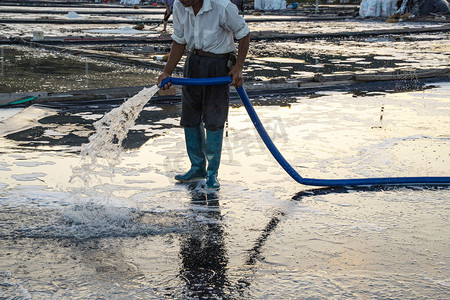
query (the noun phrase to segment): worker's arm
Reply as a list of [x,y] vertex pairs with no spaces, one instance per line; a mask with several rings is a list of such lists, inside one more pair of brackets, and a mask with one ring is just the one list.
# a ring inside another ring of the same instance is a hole
[[243,69],[245,60],[249,49],[250,39],[250,33],[238,41],[238,53],[235,65],[234,66],[230,71],[228,74],[232,76],[232,80],[231,85],[237,87],[241,87],[243,83]]
[[[158,78],[158,86],[161,84],[164,79],[171,76],[177,64],[180,60],[183,55],[186,45],[184,44],[180,44],[174,41],[172,44],[170,54],[167,62],[161,74]],[[170,88],[171,84],[170,82],[160,88],[164,90]]]

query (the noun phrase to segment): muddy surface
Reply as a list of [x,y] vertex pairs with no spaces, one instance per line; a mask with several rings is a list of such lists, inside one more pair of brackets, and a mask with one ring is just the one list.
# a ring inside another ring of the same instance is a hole
[[73,90],[101,89],[102,88],[116,88],[124,86],[140,86],[153,84],[159,74],[158,71],[121,65],[116,63],[106,62],[70,55],[62,54],[55,51],[48,51],[18,46],[20,47],[4,47],[0,49],[0,53],[3,54],[2,61],[0,88],[0,92],[4,93],[37,92],[41,91],[50,92],[61,92]]
[[[414,78],[414,73],[418,70],[448,68],[450,63],[448,55],[450,44],[449,33],[438,33],[434,34],[418,34],[405,37],[393,36],[373,38],[339,40],[335,39],[307,41],[273,41],[268,45],[264,41],[252,42],[244,74],[248,81],[265,80],[280,76],[289,79],[309,78],[319,75],[345,75],[384,72],[396,72],[404,74],[406,79]],[[115,62],[102,61],[73,55],[62,54],[57,52],[20,46],[0,46],[2,55],[2,80],[0,84],[0,92],[18,92],[35,91],[58,92],[73,90],[148,85],[155,83],[159,72],[159,68],[132,67]],[[121,46],[89,45],[81,46],[82,49],[106,56],[111,54],[131,57],[137,60],[157,62],[156,57],[161,57],[170,48],[170,44],[150,45],[127,44]],[[78,48],[72,45],[72,49]]]

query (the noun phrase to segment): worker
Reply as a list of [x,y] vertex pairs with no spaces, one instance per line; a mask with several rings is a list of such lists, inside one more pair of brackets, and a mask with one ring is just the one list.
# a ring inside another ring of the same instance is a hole
[[[158,80],[159,87],[165,78],[170,77],[186,49],[188,53],[184,67],[184,78],[199,78],[232,76],[231,86],[240,87],[243,83],[243,65],[248,52],[250,37],[250,31],[243,18],[239,15],[237,7],[229,0],[175,0],[173,11],[173,25],[172,44],[169,58]],[[220,185],[217,179],[222,149],[223,129],[228,116],[229,98],[229,86],[225,84],[208,86],[182,86],[182,96],[181,125],[184,129],[187,151],[191,164],[190,170],[182,175],[176,175],[175,179],[181,182],[187,182],[206,178],[206,188],[215,190],[219,189]],[[234,39],[238,39],[238,52],[236,57],[234,53],[236,49]],[[171,86],[170,82],[160,88],[167,89]]]
[[162,1],[166,9],[163,20],[163,28],[162,33],[166,33],[168,20],[172,13],[173,9],[174,0],[164,0]]

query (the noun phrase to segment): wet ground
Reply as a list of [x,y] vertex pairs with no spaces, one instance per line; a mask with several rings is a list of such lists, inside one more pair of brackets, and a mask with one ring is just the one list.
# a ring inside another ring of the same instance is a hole
[[[0,86],[0,92],[28,92],[32,91],[59,92],[76,89],[87,89],[149,85],[154,83],[163,63],[155,58],[169,52],[170,41],[152,41],[161,38],[161,23],[157,22],[162,18],[163,8],[143,8],[139,9],[112,7],[101,9],[90,7],[32,7],[21,7],[5,6],[0,11],[0,17],[6,21],[1,25],[0,39],[7,41],[17,39],[33,40],[35,32],[42,31],[44,39],[43,45],[26,43],[0,46],[2,68]],[[449,68],[450,39],[448,30],[431,33],[407,33],[408,29],[428,29],[448,26],[446,22],[411,22],[387,23],[384,19],[372,20],[355,18],[347,16],[334,20],[321,20],[299,15],[272,15],[268,13],[256,17],[248,12],[245,16],[254,35],[301,34],[313,35],[308,38],[261,40],[252,41],[245,74],[247,81],[264,80],[282,76],[288,79],[299,79],[321,75],[342,75],[385,72],[413,73],[418,70]],[[111,24],[63,24],[45,23],[45,20],[102,20]],[[403,34],[377,34],[373,36],[359,36],[367,31],[406,30]],[[42,24],[7,23],[6,20],[14,19],[41,20]],[[134,24],[126,21],[156,21],[146,25],[143,30],[133,30]],[[154,63],[156,67],[130,67],[134,62]],[[64,44],[56,42],[59,50],[44,48],[54,42],[63,40],[72,41]],[[319,35],[331,33],[343,35],[325,38]],[[95,42],[95,39],[106,39],[111,43]],[[76,11],[81,18],[69,16]],[[133,42],[146,37],[147,41]],[[167,32],[173,31],[170,23]],[[123,56],[133,61],[124,61]],[[126,39],[118,43],[116,39]],[[78,51],[78,55],[69,55]]]
[[[436,33],[434,34],[420,34],[371,38],[335,39],[325,39],[309,41],[272,41],[269,45],[263,41],[252,42],[245,74],[248,81],[257,80],[266,80],[281,76],[287,79],[299,79],[311,77],[317,74],[328,75],[344,75],[383,72],[393,72],[404,73],[406,77],[413,78],[416,71],[421,70],[449,68],[450,62],[449,58],[450,44],[449,33]],[[61,92],[71,90],[77,90],[147,85],[154,84],[159,73],[157,68],[151,69],[120,64],[113,59],[101,61],[87,57],[64,54],[52,51],[21,46],[0,46],[2,67],[0,88],[2,92]],[[154,57],[162,55],[170,48],[169,44],[150,45],[128,44],[115,46],[95,45],[73,46],[68,49],[82,49],[103,55],[115,54],[126,55],[138,60],[155,62]]]
[[137,86],[153,84],[159,74],[156,70],[152,70],[130,66],[124,66],[116,63],[108,62],[104,62],[85,57],[79,57],[72,55],[62,54],[55,51],[49,51],[20,46],[0,46],[0,52],[2,59],[0,90],[3,93],[38,92],[42,91],[49,92],[62,92],[74,90],[82,90],[119,87],[126,86]]
[[[134,299],[215,298],[241,299],[420,298],[442,299],[450,297],[449,272],[449,189],[441,187],[366,188],[357,190],[313,189],[297,184],[280,167],[265,149],[243,107],[231,108],[220,173],[221,191],[207,194],[201,185],[176,185],[172,176],[188,167],[177,105],[160,104],[145,107],[129,134],[120,161],[112,169],[99,161],[96,176],[89,176],[88,187],[78,178],[71,180],[73,168],[81,165],[80,146],[93,131],[92,123],[113,107],[102,105],[64,105],[60,107],[31,106],[25,109],[2,110],[2,127],[0,171],[1,227],[0,269],[2,297],[77,299],[95,298],[118,299],[129,297]],[[282,153],[300,174],[314,178],[350,178],[396,176],[448,176],[450,147],[448,97],[450,84],[443,82],[423,91],[356,97],[349,93],[329,92],[321,97],[288,97],[288,106],[256,106],[262,121]]]
[[[445,299],[450,297],[449,187],[366,187],[358,189],[332,189],[303,186],[291,179],[271,156],[258,136],[244,108],[234,98],[228,122],[219,177],[222,187],[219,192],[206,192],[202,182],[189,185],[175,183],[173,176],[189,167],[182,130],[179,126],[180,104],[153,101],[144,108],[124,140],[122,153],[112,160],[106,151],[83,173],[86,161],[79,152],[95,131],[94,123],[123,102],[64,102],[0,109],[0,298],[17,299],[384,299]],[[447,32],[429,34],[388,35],[369,38],[356,38],[253,42],[245,74],[248,79],[268,79],[280,76],[299,79],[319,73],[329,75],[399,71],[408,75],[402,80],[378,85],[375,90],[359,84],[342,89],[315,89],[315,93],[263,94],[251,98],[263,123],[283,155],[302,176],[313,178],[350,178],[408,176],[450,176],[450,121],[448,76],[425,84],[414,76],[415,69],[448,68],[450,46]],[[21,45],[2,45],[1,50],[1,92],[54,91],[153,84],[159,71],[133,67]],[[431,23],[391,24],[350,19],[345,21],[250,23],[252,30],[277,30],[281,32],[338,32],[411,26],[437,26]],[[124,24],[105,26],[45,25],[46,36],[121,36]],[[121,45],[77,45],[82,50],[128,54],[137,59],[151,59],[151,55],[164,53],[165,45],[127,44]],[[32,37],[33,26],[1,24],[1,35],[9,37]],[[104,30],[118,29],[118,32],[84,32],[89,29]],[[159,36],[158,28],[142,34]]]

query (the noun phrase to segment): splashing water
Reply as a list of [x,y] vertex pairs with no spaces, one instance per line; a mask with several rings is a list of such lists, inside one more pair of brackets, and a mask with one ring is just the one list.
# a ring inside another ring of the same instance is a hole
[[[79,179],[82,183],[82,188],[75,190],[71,197],[76,204],[65,208],[62,213],[63,220],[72,230],[70,236],[75,237],[98,237],[109,236],[113,231],[116,235],[119,230],[125,236],[133,232],[135,234],[151,232],[155,230],[151,224],[141,224],[140,220],[142,216],[139,209],[129,207],[116,207],[111,205],[110,200],[118,198],[113,195],[114,189],[110,189],[100,181],[102,188],[98,189],[92,182],[99,177],[113,177],[115,166],[121,162],[122,149],[122,143],[131,127],[134,126],[136,120],[145,105],[159,89],[156,85],[150,88],[145,88],[120,106],[111,110],[102,118],[94,123],[96,132],[89,137],[89,143],[81,146],[81,165],[72,168],[73,173],[70,180]],[[130,199],[122,199],[120,206]]]
[[[85,187],[89,187],[93,175],[99,175],[104,176],[105,172],[111,176],[114,174],[114,167],[121,162],[122,142],[126,137],[129,130],[134,125],[137,118],[145,105],[149,100],[159,89],[156,84],[153,87],[144,89],[118,107],[113,109],[102,118],[94,123],[96,132],[89,137],[89,143],[82,145],[80,154],[83,162],[81,166],[73,168],[73,174],[70,181],[76,178],[81,179]],[[106,162],[107,166],[101,164],[102,162]]]

